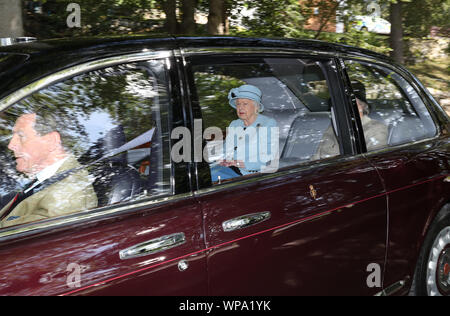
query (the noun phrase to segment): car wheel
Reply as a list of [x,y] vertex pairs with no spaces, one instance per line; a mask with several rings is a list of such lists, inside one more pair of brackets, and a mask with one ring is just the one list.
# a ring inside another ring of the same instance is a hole
[[447,204],[442,210],[432,224],[430,229],[425,239],[417,265],[411,294],[415,295],[424,296],[450,296],[450,204]]

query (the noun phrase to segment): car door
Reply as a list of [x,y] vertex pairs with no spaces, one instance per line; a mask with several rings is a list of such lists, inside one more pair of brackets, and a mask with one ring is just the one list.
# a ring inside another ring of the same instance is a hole
[[[209,50],[210,56],[205,56],[193,49],[187,49],[185,54],[193,112],[203,136],[203,160],[197,163],[197,190],[194,195],[203,209],[207,252],[209,293],[213,295],[372,295],[380,292],[385,255],[387,209],[383,186],[376,170],[362,155],[355,154],[352,129],[347,116],[350,112],[346,104],[336,65],[332,56],[314,57],[306,55],[284,54],[230,53],[225,55]],[[212,182],[211,171],[217,164],[212,157],[217,154],[215,142],[223,141],[227,126],[237,118],[236,111],[228,105],[228,91],[245,84],[257,86],[262,92],[265,111],[261,114],[276,120],[279,131],[279,162],[277,171],[240,176],[222,181]],[[327,148],[326,133],[336,138],[337,148]],[[320,147],[324,156],[316,157]]]
[[[26,213],[20,218],[7,216],[0,231],[0,295],[205,295],[207,291],[202,219],[202,210],[192,195],[185,162],[173,163],[170,157],[170,129],[184,125],[183,109],[180,105],[180,87],[172,51],[147,51],[144,53],[132,53],[110,58],[102,58],[61,71],[25,88],[27,92],[23,99],[8,103],[2,99],[3,110],[1,116],[2,135],[10,134],[17,119],[25,113],[31,113],[37,117],[33,127],[39,134],[37,116],[51,127],[51,134],[60,136],[67,152],[79,162],[79,169],[69,171],[89,175],[84,182],[74,183],[85,190],[60,188],[64,192],[54,192],[56,187],[66,176],[50,185],[42,182],[42,201],[48,201],[50,196],[60,198],[55,202],[63,212],[58,214],[50,206],[46,211],[53,217],[29,221]],[[15,170],[15,157],[8,148],[9,138],[2,137],[2,196],[30,180]],[[75,204],[72,192],[87,192],[92,199],[92,187],[95,192],[96,204],[87,209],[68,210]],[[43,202],[38,201],[39,213],[44,209]],[[19,219],[21,224],[13,223]]]
[[407,289],[411,282],[422,242],[433,217],[446,202],[445,180],[448,175],[448,155],[443,154],[448,146],[447,135],[435,122],[438,118],[427,106],[427,100],[414,83],[400,70],[382,62],[373,60],[361,60],[357,58],[349,58],[345,63],[350,80],[362,82],[366,88],[367,101],[370,107],[370,115],[371,119],[382,123],[389,129],[388,142],[379,148],[368,150],[367,157],[379,171],[385,184],[389,203],[389,244],[385,286],[393,286],[393,289]]

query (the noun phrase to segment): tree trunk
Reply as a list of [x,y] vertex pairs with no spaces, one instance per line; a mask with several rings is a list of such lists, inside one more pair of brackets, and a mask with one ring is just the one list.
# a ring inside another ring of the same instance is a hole
[[0,37],[19,37],[24,36],[23,24],[22,15],[22,1],[16,0],[0,0]]
[[320,8],[319,14],[320,14],[319,24],[319,28],[314,38],[317,39],[319,38],[321,34],[327,26],[329,22],[330,22],[332,18],[336,18],[337,9],[338,9],[343,0],[340,0],[335,2],[333,6],[330,7],[331,4],[327,3],[327,1],[325,6],[322,1],[318,4],[320,4],[319,8]]
[[208,23],[207,27],[208,29],[208,33],[212,35],[222,35],[223,33],[223,13],[224,5],[223,0],[210,0],[209,3],[209,10]]
[[398,63],[404,64],[404,53],[403,32],[402,9],[402,3],[398,0],[398,2],[390,4],[390,20],[391,26],[390,45],[393,50],[391,53],[391,57]]
[[231,13],[231,6],[228,1],[224,0],[223,3],[222,16],[223,34],[224,34],[228,35],[230,31],[230,22],[229,17]]
[[197,0],[183,0],[182,3],[182,33],[189,35],[195,34],[196,29],[195,16],[195,11],[197,4]]
[[162,2],[163,12],[164,10],[166,16],[165,25],[165,29],[168,33],[173,34],[177,33],[178,27],[178,23],[176,13],[177,6],[176,5],[176,0],[166,0]]

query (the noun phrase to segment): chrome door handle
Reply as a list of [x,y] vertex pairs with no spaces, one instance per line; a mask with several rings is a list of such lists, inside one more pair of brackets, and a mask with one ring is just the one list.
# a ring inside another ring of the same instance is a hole
[[120,259],[124,260],[133,258],[155,254],[181,245],[186,242],[185,235],[184,233],[176,233],[174,234],[168,235],[153,239],[130,247],[119,252]]
[[262,222],[269,219],[271,215],[271,213],[267,211],[265,212],[256,213],[244,215],[236,218],[225,221],[222,223],[222,227],[225,232],[230,232],[236,230],[245,228]]

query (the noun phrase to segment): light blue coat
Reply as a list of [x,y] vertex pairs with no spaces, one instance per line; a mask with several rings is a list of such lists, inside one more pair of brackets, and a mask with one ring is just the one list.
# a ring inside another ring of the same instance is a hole
[[[261,172],[268,162],[277,158],[279,145],[278,142],[278,127],[275,120],[266,116],[259,114],[254,123],[249,126],[245,126],[243,120],[239,119],[232,121],[227,129],[227,136],[224,145],[224,160],[239,160],[244,162],[245,168],[239,168],[240,172],[244,175]],[[211,169],[212,182],[216,182],[219,175],[222,180],[238,176],[229,167],[216,166]]]

